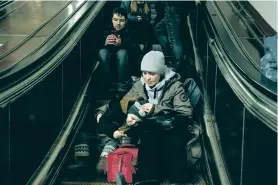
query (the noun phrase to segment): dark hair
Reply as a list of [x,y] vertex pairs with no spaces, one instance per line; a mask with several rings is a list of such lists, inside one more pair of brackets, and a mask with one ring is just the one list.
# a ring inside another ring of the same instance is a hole
[[119,14],[117,15],[124,16],[127,20],[127,12],[124,8],[120,7],[117,7],[113,10],[112,14],[112,18],[114,14]]

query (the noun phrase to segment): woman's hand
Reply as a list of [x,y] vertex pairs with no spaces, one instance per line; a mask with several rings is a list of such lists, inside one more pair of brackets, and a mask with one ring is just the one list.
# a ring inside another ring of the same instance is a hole
[[138,23],[139,22],[143,19],[142,18],[141,16],[137,16]]
[[96,120],[97,118],[97,123],[99,123],[99,121],[102,116],[102,114],[98,114]]
[[149,103],[145,103],[147,104],[143,104],[142,107],[143,111],[147,113],[151,112],[153,108],[153,104]]
[[123,133],[125,132],[123,131],[117,131],[119,130],[115,131],[113,134],[113,137],[116,139],[123,137],[127,137],[127,135]]
[[128,126],[134,126],[132,125],[137,124],[135,123],[141,120],[135,115],[133,114],[128,114],[127,116],[126,123]]

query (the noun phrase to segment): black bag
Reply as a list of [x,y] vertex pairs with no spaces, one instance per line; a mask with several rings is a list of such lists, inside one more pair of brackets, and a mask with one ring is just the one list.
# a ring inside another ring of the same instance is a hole
[[176,113],[171,113],[171,114],[156,116],[145,118],[143,123],[142,126],[143,130],[170,130],[175,128],[186,129],[184,128],[180,128],[188,124],[179,124],[187,122],[185,123],[191,124],[192,120],[185,116],[176,115],[178,114]]

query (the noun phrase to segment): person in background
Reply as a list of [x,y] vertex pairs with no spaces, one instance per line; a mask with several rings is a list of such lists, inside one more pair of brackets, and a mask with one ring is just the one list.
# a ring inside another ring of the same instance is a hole
[[[113,83],[113,79],[117,80],[114,83],[117,87],[116,88],[118,92],[124,92],[127,90],[128,86],[127,82],[130,78],[129,71],[129,61],[128,50],[131,46],[130,37],[127,26],[127,13],[125,9],[120,7],[118,7],[113,10],[112,15],[112,29],[110,25],[108,29],[105,33],[103,42],[104,44],[102,49],[100,49],[99,54],[100,65],[103,66],[105,79],[109,80],[108,81],[108,86],[111,86]],[[111,75],[116,75],[116,79],[114,76]]]
[[261,62],[261,71],[263,75],[274,82],[277,82],[277,43],[277,35],[273,35],[275,36],[269,36],[264,38],[264,47],[265,53],[260,62]]
[[148,2],[143,0],[133,0],[129,1],[122,1],[121,6],[122,7],[128,12],[128,16],[129,28],[136,31],[132,39],[135,42],[139,44],[141,50],[148,50],[150,46],[154,41],[154,37],[153,28],[151,24],[150,25],[151,17],[151,13]]
[[[181,32],[181,24],[186,24],[186,17],[189,13],[195,4],[194,1],[162,1],[162,4],[164,8],[164,17],[156,24],[155,28],[155,32],[157,39],[159,42],[165,55],[169,55],[173,54],[175,58],[175,60],[172,64],[173,69],[176,70],[184,60],[184,50],[180,30]],[[161,5],[158,2],[157,6]],[[182,23],[180,22],[183,21]]]

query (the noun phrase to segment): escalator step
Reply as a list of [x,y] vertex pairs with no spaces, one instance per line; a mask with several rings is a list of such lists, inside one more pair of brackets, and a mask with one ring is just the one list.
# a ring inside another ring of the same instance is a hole
[[[105,181],[107,180],[95,180],[97,181],[87,182],[83,182],[79,181],[79,182],[74,181],[76,182],[70,181],[65,181],[61,182],[61,185],[114,185],[117,183],[109,183]],[[196,176],[193,183],[195,185],[206,185],[206,183],[203,177],[204,176],[198,175],[196,175]],[[164,183],[161,183],[161,185],[169,185],[169,182],[165,181]]]
[[[111,183],[98,181],[96,182],[62,182],[61,185],[114,185],[117,183]],[[163,183],[160,185],[169,185],[169,183]]]
[[207,184],[205,180],[202,175],[198,174],[199,175],[196,175],[193,181],[193,184],[196,185],[206,185]]

